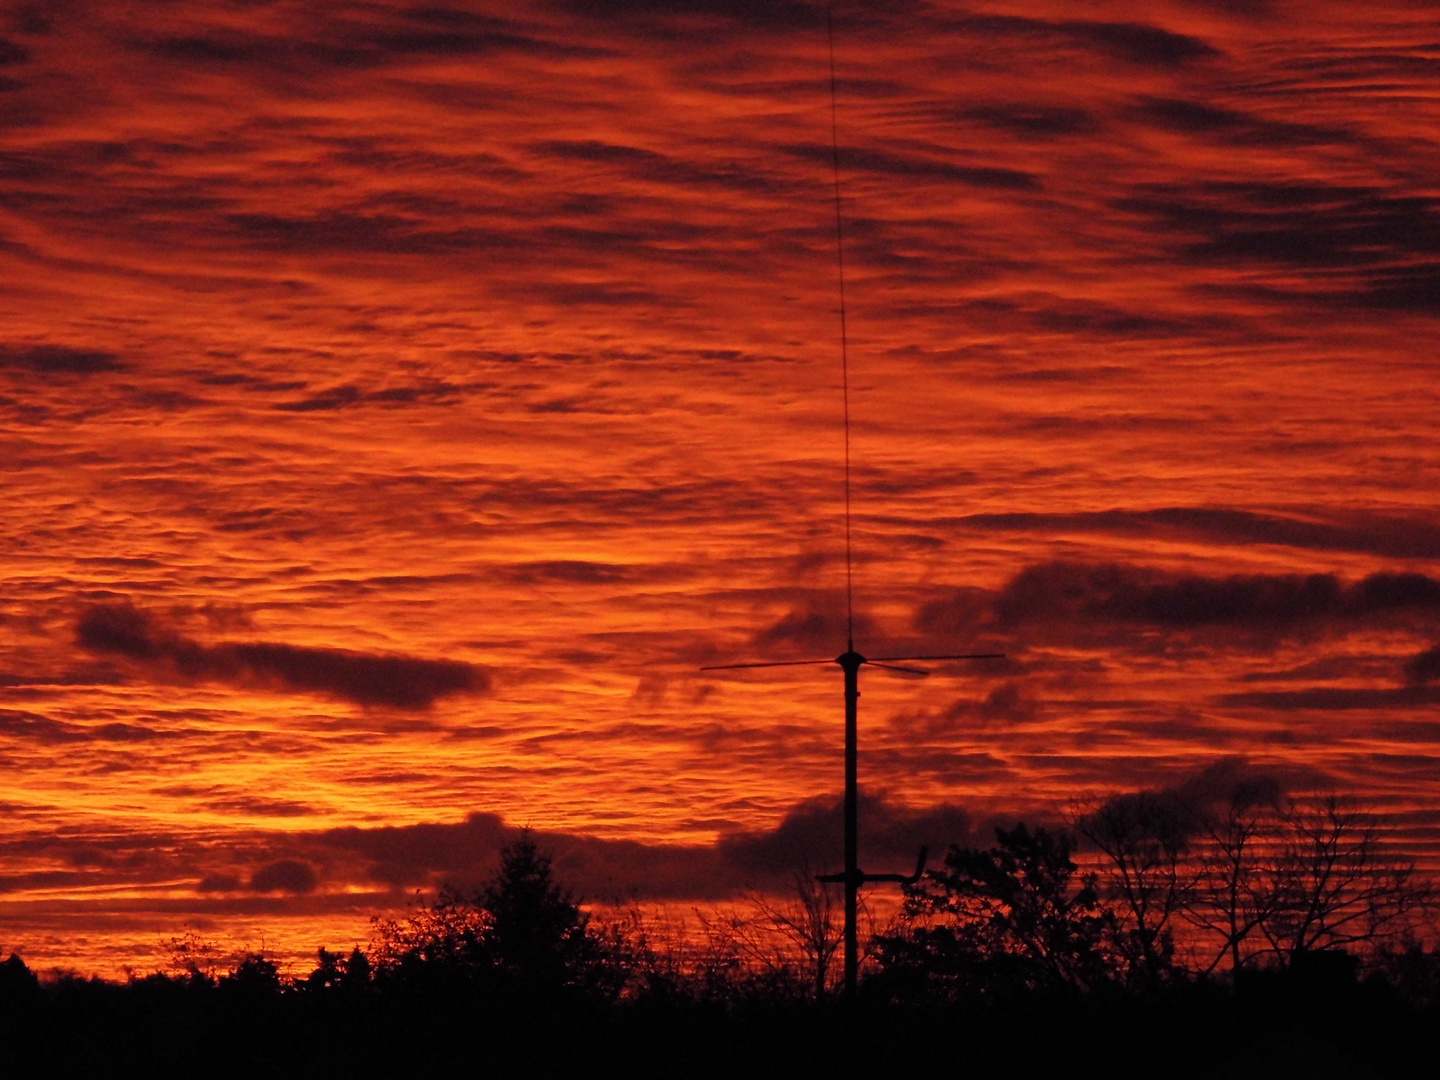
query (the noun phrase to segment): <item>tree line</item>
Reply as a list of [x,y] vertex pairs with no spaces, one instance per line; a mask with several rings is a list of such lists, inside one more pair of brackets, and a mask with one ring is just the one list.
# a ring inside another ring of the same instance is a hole
[[[1074,1066],[1061,1051],[1105,1030],[1134,1045],[1194,1046],[1197,1062],[1213,1056],[1215,1032],[1229,1031],[1232,1057],[1290,1030],[1325,1048],[1369,1015],[1364,1055],[1427,1053],[1439,1064],[1440,952],[1435,948],[1437,898],[1431,881],[1398,851],[1384,821],[1338,796],[1291,797],[1259,783],[1238,785],[1208,801],[1145,791],[1086,801],[1062,825],[997,827],[992,845],[956,845],[905,894],[898,915],[870,929],[858,1000],[839,1000],[835,960],[840,937],[837,898],[806,871],[788,896],[753,894],[702,915],[685,932],[639,916],[597,919],[555,878],[551,861],[528,833],[504,848],[496,874],[472,896],[446,889],[402,918],[377,922],[373,942],[346,955],[321,950],[310,973],[288,977],[264,954],[250,954],[221,974],[194,937],[174,941],[172,970],[119,983],[65,976],[42,984],[16,955],[0,966],[0,1035],[11,1048],[44,1044],[69,1069],[108,1068],[128,1056],[155,1075],[186,1071],[203,1057],[210,1072],[324,1075],[463,1064],[503,1051],[536,1055],[555,1066],[633,1065],[656,1052],[676,1066],[667,1075],[720,1075],[770,1062],[776,1038],[803,1071],[832,1054],[837,1068],[919,1038],[929,1054],[934,1031],[964,1032],[975,1060],[1009,1061],[1017,1054]],[[1048,1024],[1047,1040],[1026,1041]]]
[[[1434,942],[1439,909],[1435,884],[1395,848],[1382,821],[1339,795],[1284,796],[1271,784],[1238,784],[1223,797],[1199,806],[1175,793],[1127,793],[1076,807],[1067,830],[998,828],[993,848],[951,848],[943,867],[909,890],[901,919],[878,937],[874,976],[911,994],[968,995],[1052,987],[1086,991],[1105,985],[1140,990],[1168,981],[1226,975],[1231,981],[1258,973],[1325,967],[1383,976],[1404,963],[1414,964]],[[1081,846],[1094,853],[1085,870],[1074,859]]]

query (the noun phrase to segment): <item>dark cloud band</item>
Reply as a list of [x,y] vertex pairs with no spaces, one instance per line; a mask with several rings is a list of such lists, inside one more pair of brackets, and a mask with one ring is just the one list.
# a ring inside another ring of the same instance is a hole
[[1049,562],[1026,567],[996,593],[970,589],[947,600],[923,605],[915,620],[921,630],[951,631],[986,626],[1011,629],[1084,625],[1131,626],[1181,632],[1226,628],[1274,634],[1331,624],[1341,629],[1374,619],[1416,617],[1428,622],[1440,617],[1440,581],[1419,573],[1376,573],[1348,584],[1335,574],[1284,575],[1260,574],[1216,577],[1168,572],[1141,566],[1101,563]]
[[489,677],[475,666],[460,662],[281,644],[229,642],[206,646],[158,624],[152,617],[127,603],[96,606],[85,612],[76,626],[76,642],[90,652],[121,656],[154,670],[163,670],[184,679],[324,694],[367,706],[387,706],[415,711],[431,707],[438,698],[452,694],[485,692],[489,687]]

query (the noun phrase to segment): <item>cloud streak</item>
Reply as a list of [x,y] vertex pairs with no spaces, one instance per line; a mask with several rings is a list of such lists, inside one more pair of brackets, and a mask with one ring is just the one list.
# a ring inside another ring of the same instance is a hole
[[459,693],[481,693],[490,687],[487,674],[462,662],[258,642],[224,642],[207,646],[165,628],[134,606],[124,603],[92,607],[76,622],[76,643],[89,652],[126,658],[147,671],[169,674],[184,680],[221,682],[247,687],[329,695],[365,706],[386,706],[408,710],[428,710],[438,698]]

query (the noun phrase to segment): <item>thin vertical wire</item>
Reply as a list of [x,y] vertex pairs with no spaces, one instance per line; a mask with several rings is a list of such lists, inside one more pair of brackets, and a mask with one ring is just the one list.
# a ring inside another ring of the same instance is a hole
[[844,493],[847,620],[847,648],[853,652],[853,576],[851,522],[851,463],[848,368],[848,333],[845,288],[841,188],[839,163],[837,87],[833,19],[833,5],[827,7],[832,125],[832,166],[834,193],[837,261],[841,339],[843,408],[844,412]]

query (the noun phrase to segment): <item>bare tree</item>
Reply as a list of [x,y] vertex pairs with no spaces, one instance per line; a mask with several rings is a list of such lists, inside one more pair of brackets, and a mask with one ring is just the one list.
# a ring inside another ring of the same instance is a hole
[[1273,863],[1278,807],[1278,788],[1272,784],[1238,784],[1221,801],[1197,813],[1197,874],[1183,917],[1212,940],[1219,938],[1220,946],[1203,970],[1209,974],[1228,956],[1232,970],[1239,970],[1245,963],[1244,943],[1275,914],[1280,897]]
[[745,895],[742,906],[732,907],[711,918],[699,917],[716,955],[729,951],[741,967],[768,979],[773,984],[803,986],[819,1000],[831,989],[835,957],[843,935],[837,898],[807,870],[796,871],[792,890],[780,898],[752,890]]
[[835,956],[843,937],[840,909],[835,895],[810,872],[796,872],[793,892],[779,902],[757,895],[752,900],[761,919],[784,943],[787,950],[798,957],[817,1000],[824,997],[828,989]]
[[1393,852],[1386,839],[1387,824],[1349,799],[1332,794],[1283,799],[1273,790],[1237,791],[1203,816],[1197,840],[1199,871],[1184,917],[1220,944],[1206,970],[1212,970],[1227,956],[1232,970],[1269,961],[1289,965],[1297,955],[1328,950],[1371,952],[1410,939],[1435,905],[1435,886],[1417,872],[1413,862]]
[[1116,903],[1120,930],[1116,944],[1132,973],[1144,979],[1157,977],[1172,968],[1174,948],[1171,924],[1191,900],[1197,870],[1189,856],[1194,817],[1189,807],[1171,793],[1141,792],[1113,796],[1090,804],[1073,815],[1073,828],[1107,857],[1109,871],[1102,885],[1107,898]]
[[1277,855],[1274,878],[1278,898],[1272,914],[1259,925],[1272,950],[1288,960],[1299,953],[1330,949],[1371,948],[1400,939],[1416,930],[1416,919],[1434,906],[1434,888],[1416,874],[1414,862],[1388,852],[1377,817],[1358,808],[1353,801],[1332,794],[1287,804],[1279,815],[1284,834]]

